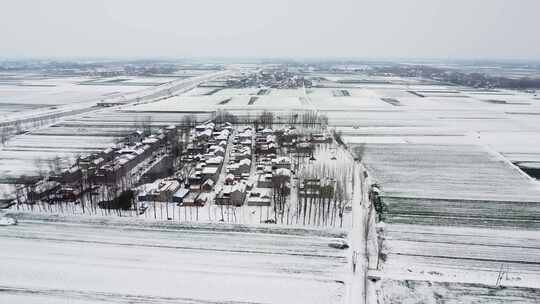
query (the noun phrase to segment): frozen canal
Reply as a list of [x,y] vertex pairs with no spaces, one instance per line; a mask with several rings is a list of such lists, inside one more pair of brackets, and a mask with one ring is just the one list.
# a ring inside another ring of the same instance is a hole
[[52,221],[43,219],[21,220],[18,226],[0,227],[0,303],[254,303],[340,303],[344,302],[347,267],[347,251],[332,248],[327,245],[342,234],[318,230],[231,227],[224,225],[191,227],[174,225],[145,223],[109,219],[66,221]]

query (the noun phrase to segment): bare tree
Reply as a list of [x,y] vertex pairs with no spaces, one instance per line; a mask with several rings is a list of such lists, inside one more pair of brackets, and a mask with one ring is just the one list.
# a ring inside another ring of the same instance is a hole
[[259,116],[258,120],[263,127],[272,128],[274,121],[274,116],[273,112],[271,112],[264,110]]
[[9,136],[9,129],[6,127],[0,129],[0,142],[3,146],[4,145],[7,143]]
[[275,174],[272,178],[272,193],[273,195],[275,220],[277,224],[277,215],[279,214],[281,218],[281,223],[283,223],[283,218],[285,210],[285,205],[287,198],[290,194],[290,176],[285,174]]
[[355,146],[353,150],[354,154],[354,158],[361,163],[364,157],[366,148],[364,143],[359,145]]
[[144,134],[144,136],[150,136],[152,133],[152,116],[148,115],[149,116],[145,116],[141,122],[141,128]]

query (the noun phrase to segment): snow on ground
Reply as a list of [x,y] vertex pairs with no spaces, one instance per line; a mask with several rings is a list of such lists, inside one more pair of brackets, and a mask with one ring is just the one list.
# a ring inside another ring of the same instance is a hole
[[[140,127],[140,123],[150,117],[155,127],[163,127],[179,123],[185,114],[180,115],[167,113],[160,117],[155,118],[146,112],[136,113],[131,110],[130,104],[123,107],[105,108],[94,109],[97,100],[82,102],[75,102],[50,109],[39,109],[18,114],[10,118],[18,121],[23,119],[42,120],[43,125],[35,134],[29,133],[19,135],[9,139],[7,143],[0,147],[0,181],[4,179],[21,177],[22,175],[35,176],[40,169],[36,164],[57,157],[61,157],[66,166],[77,156],[99,151],[111,146],[118,138],[123,137],[127,129],[135,130]],[[180,79],[166,84],[132,92],[121,96],[107,96],[109,101],[125,102],[132,101],[147,102],[162,98],[168,94],[176,93],[180,94],[206,80],[218,77],[229,72],[225,71],[184,80]],[[79,111],[84,114],[74,115],[53,125],[52,118],[43,118],[49,115],[61,116],[72,111]],[[114,128],[121,127],[116,130],[103,130],[103,128]],[[93,85],[80,85],[80,87],[96,87]],[[101,130],[92,130],[92,127],[96,127]],[[24,125],[21,127],[26,128],[31,126]],[[56,126],[63,128],[55,130]],[[38,127],[32,125],[32,129]]]
[[249,104],[250,96],[246,95],[241,95],[229,96],[225,94],[215,94],[203,96],[180,96],[168,98],[158,102],[141,105],[135,105],[124,110],[135,112],[189,112],[214,111],[217,109],[230,110],[253,110],[257,109],[261,110],[266,109],[270,110],[274,109],[302,109],[307,103],[300,100],[300,96],[289,96],[285,95],[269,96],[265,95],[259,96],[251,96],[257,98],[253,104]]
[[[540,125],[540,101],[528,93],[509,91],[489,91],[430,84],[422,80],[354,75],[326,75],[329,80],[321,81],[325,88],[309,88],[305,97],[304,89],[290,90],[272,89],[269,95],[260,96],[249,106],[251,90],[217,90],[213,88],[196,88],[182,95],[153,103],[130,105],[77,116],[62,122],[58,130],[45,129],[35,134],[18,136],[13,142],[17,146],[0,151],[0,167],[15,175],[34,170],[31,159],[65,153],[71,155],[101,144],[101,139],[91,144],[87,136],[108,136],[112,138],[150,116],[154,125],[167,125],[177,123],[190,112],[198,112],[200,117],[209,117],[210,112],[220,108],[239,115],[266,109],[278,113],[293,110],[316,110],[328,116],[330,125],[343,132],[345,140],[350,143],[367,143],[364,163],[383,188],[389,208],[386,246],[387,260],[382,269],[382,289],[389,297],[387,303],[401,303],[399,296],[420,290],[423,297],[410,297],[412,303],[421,302],[425,294],[430,294],[426,303],[433,302],[439,292],[469,302],[474,301],[497,303],[501,298],[491,298],[490,294],[504,295],[508,301],[528,302],[530,291],[517,295],[514,288],[498,291],[482,285],[467,285],[462,282],[494,286],[494,279],[502,264],[508,264],[508,278],[503,284],[514,286],[535,286],[538,281],[538,239],[528,231],[539,228],[539,191],[536,183],[522,174],[503,157],[513,161],[539,161],[540,146],[536,140]],[[170,275],[163,270],[151,268],[163,261],[148,260],[151,252],[137,249],[132,252],[117,244],[114,250],[71,241],[39,239],[48,248],[67,243],[66,278],[74,280],[74,287],[66,288],[59,279],[43,269],[44,261],[38,268],[51,283],[29,281],[31,270],[22,267],[20,279],[33,286],[9,287],[9,292],[2,295],[6,301],[23,297],[28,301],[55,300],[68,293],[73,301],[94,301],[113,298],[118,302],[133,300],[125,294],[143,294],[146,302],[176,302],[154,291],[174,290],[172,297],[185,297],[179,301],[189,302],[189,296],[214,295],[193,282],[208,282],[210,290],[226,295],[237,301],[246,300],[239,295],[240,286],[262,296],[254,302],[283,302],[283,291],[315,289],[313,294],[300,293],[298,303],[324,302],[331,292],[339,298],[343,293],[341,285],[333,283],[301,283],[287,277],[283,280],[285,287],[275,285],[284,277],[276,276],[273,269],[239,280],[218,256],[207,256],[210,261],[201,266],[197,259],[194,266],[201,277],[191,277],[183,272],[187,266],[178,261],[187,259],[187,253],[164,253],[165,261],[175,261],[172,267],[181,273]],[[132,286],[122,286],[116,294],[105,285],[101,291],[83,289],[101,280],[97,272],[104,271],[103,260],[91,257],[88,262],[100,267],[77,266],[69,260],[85,252],[77,246],[87,246],[123,271],[123,263],[130,269],[151,269],[148,279],[134,270],[105,279],[104,284],[113,284],[127,277],[138,278]],[[71,131],[86,140],[70,147],[58,138],[59,147],[55,147],[47,141]],[[10,239],[16,249],[28,254],[38,245],[29,242],[21,244]],[[257,222],[265,213],[248,211],[239,218]],[[251,274],[253,267],[241,268],[236,260],[247,259],[243,256],[233,259],[231,266]],[[223,244],[244,243],[249,244],[254,240],[249,239],[220,240]],[[220,217],[220,209],[209,209],[202,216]],[[120,262],[114,253],[116,249],[127,256],[129,262]],[[351,96],[334,97],[336,88],[349,91]],[[137,242],[145,242],[155,236],[146,234],[135,238]],[[252,263],[260,267],[272,260],[265,257]],[[82,280],[72,273],[89,273],[89,281]],[[211,278],[204,277],[216,269],[222,272]],[[31,291],[48,296],[35,298]],[[178,279],[188,280],[187,286],[178,283]],[[413,91],[428,97],[420,97],[407,91]],[[54,258],[62,249],[50,253]],[[164,286],[155,286],[158,279]],[[473,295],[464,298],[468,290]],[[39,261],[46,258],[32,256]],[[319,246],[309,245],[317,251]],[[302,277],[306,270],[299,270]]]
[[475,145],[385,144],[367,144],[364,160],[369,170],[380,184],[383,190],[384,196],[395,198],[410,198],[472,200],[488,201],[533,202],[540,204],[540,188],[538,184],[532,181],[517,169],[506,162],[499,156]]
[[217,88],[203,87],[196,87],[182,94],[184,96],[199,96],[208,95],[217,90],[219,90]]
[[54,106],[88,101],[97,99],[101,97],[109,97],[139,90],[142,87],[125,85],[81,85],[80,83],[95,79],[87,77],[72,77],[68,78],[49,78],[37,80],[24,81],[17,83],[0,85],[0,117],[8,115],[19,115],[23,111]]
[[517,287],[495,288],[488,285],[439,282],[432,282],[408,280],[404,281],[390,280],[383,280],[381,287],[381,296],[380,298],[383,303],[401,303],[405,304],[422,303],[430,304],[443,303],[453,304],[472,303],[506,304],[509,303],[537,303],[540,293],[539,289]]
[[383,276],[395,279],[406,279],[448,282],[477,283],[494,285],[501,267],[504,272],[502,286],[538,287],[540,280],[540,236],[535,230],[524,230],[484,228],[431,226],[408,224],[388,224],[385,229],[385,240],[383,244],[386,258],[383,268]]
[[225,96],[230,97],[234,96],[255,95],[262,89],[258,88],[241,88],[239,89],[227,88],[218,91],[212,95],[221,96]]
[[194,226],[141,224],[120,220],[103,219],[106,225],[99,224],[100,220],[56,219],[23,217],[18,226],[0,227],[2,270],[0,274],[0,302],[15,301],[29,303],[39,303],[61,301],[88,303],[216,303],[342,303],[345,290],[344,283],[347,266],[346,251],[329,247],[329,243],[340,234],[322,230],[299,230],[283,228],[245,229],[239,226],[200,225]]
[[59,136],[47,136],[29,135],[16,137],[8,142],[0,151],[0,179],[10,177],[17,177],[22,175],[33,176],[40,170],[48,170],[48,165],[47,160],[59,157],[65,162],[65,168],[69,168],[71,164],[66,162],[72,160],[81,155],[86,155],[103,150],[110,146],[114,145],[115,137],[83,136],[76,133],[72,133]]
[[[482,92],[471,89],[419,86],[400,88],[396,85],[354,85],[377,93],[377,98],[395,98],[394,105],[386,104],[373,97],[369,106],[348,105],[350,112],[339,111],[339,104],[334,104],[333,100],[351,102],[357,100],[355,96],[338,98],[312,97],[313,102],[323,104],[325,99],[332,100],[321,108],[351,146],[351,152],[362,143],[365,152],[363,160],[371,175],[382,188],[384,201],[388,207],[382,252],[385,259],[380,270],[372,275],[382,277],[377,293],[381,303],[509,303],[534,303],[538,296],[538,288],[540,280],[539,243],[537,231],[540,227],[540,185],[513,166],[510,161],[538,161],[540,153],[540,144],[535,140],[539,130],[539,103],[528,93],[502,91],[498,92]],[[494,288],[500,270],[504,273],[501,283],[506,289]],[[430,97],[418,97],[404,90],[413,90]],[[492,98],[506,102],[491,102]]]

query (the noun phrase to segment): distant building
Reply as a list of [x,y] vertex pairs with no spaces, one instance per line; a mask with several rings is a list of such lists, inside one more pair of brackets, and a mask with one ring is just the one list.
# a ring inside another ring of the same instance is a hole
[[217,205],[230,205],[239,206],[243,205],[244,201],[246,197],[246,185],[242,183],[238,183],[231,186],[228,185],[223,187],[216,197],[215,201]]
[[183,203],[185,197],[190,193],[190,189],[182,188],[181,188],[173,195],[172,200],[174,202],[179,203]]
[[283,156],[272,160],[272,167],[276,168],[277,169],[282,168],[287,169],[291,169],[291,159],[288,157]]
[[259,189],[256,191],[252,191],[248,197],[247,200],[247,204],[250,206],[270,206],[271,204],[271,199],[270,190],[267,190]]

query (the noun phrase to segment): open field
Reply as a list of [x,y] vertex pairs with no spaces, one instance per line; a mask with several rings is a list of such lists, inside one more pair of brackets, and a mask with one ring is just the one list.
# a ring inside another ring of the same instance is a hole
[[432,282],[408,280],[399,281],[393,280],[387,280],[382,282],[381,287],[384,303],[437,303],[441,302],[453,304],[470,303],[488,303],[492,304],[523,303],[535,303],[540,295],[538,289],[532,288],[510,287],[501,289],[482,284],[473,284],[438,282]]
[[492,285],[496,284],[498,272],[503,270],[505,274],[502,281],[503,286],[537,287],[540,277],[540,239],[535,230],[519,230],[503,228],[488,228],[450,227],[415,224],[390,224],[385,227],[385,239],[383,244],[386,257],[382,272],[384,277],[392,278],[449,282],[478,283]]
[[84,220],[80,222],[72,219],[50,220],[46,218],[26,218],[18,226],[0,227],[2,270],[0,274],[0,302],[18,301],[28,303],[125,303],[284,303],[293,298],[295,303],[341,303],[345,294],[344,282],[347,262],[344,251],[327,246],[333,238],[343,236],[340,232],[309,230],[251,229],[229,226],[182,226],[166,224],[156,225],[107,219]]
[[[123,121],[117,112],[118,108],[96,108],[96,99],[83,101],[68,94],[64,97],[71,102],[58,107],[48,108],[39,108],[35,111],[21,112],[8,118],[12,120],[29,120],[33,127],[22,125],[36,131],[36,135],[30,132],[12,138],[0,147],[0,162],[3,166],[0,170],[0,182],[24,176],[35,176],[40,168],[35,164],[40,163],[46,164],[48,160],[58,157],[62,159],[64,168],[68,168],[77,156],[85,155],[102,150],[113,145],[117,139],[138,128],[142,122],[148,118],[148,114],[139,115],[126,111],[128,117]],[[184,81],[180,78],[179,83],[170,83],[146,89],[140,87],[123,95],[106,96],[106,98],[120,102],[124,102],[129,98],[135,98],[142,96],[150,100],[160,98],[162,91],[166,89],[172,93],[177,90],[184,91],[197,83],[199,78],[195,78]],[[72,109],[79,110],[85,114],[74,115],[57,123],[57,119],[46,118],[42,122],[40,117],[45,117],[51,113],[57,115]],[[158,119],[158,125],[167,126],[178,122],[182,116],[177,115],[160,123]],[[110,125],[102,118],[108,116],[112,118]],[[95,88],[95,85],[78,85],[83,88]],[[201,72],[202,77],[212,78],[214,74],[206,75]],[[40,123],[39,127],[35,125],[34,118]],[[110,90],[112,86],[106,85],[106,89]],[[171,77],[171,81],[177,78]],[[77,86],[74,82],[71,86]]]
[[[528,92],[464,88],[414,78],[372,77],[361,74],[313,73],[308,75],[321,78],[312,88],[285,89],[271,88],[263,95],[257,95],[260,88],[228,88],[223,80],[208,82],[191,90],[150,102],[128,104],[74,116],[9,140],[0,150],[0,177],[30,175],[36,172],[36,164],[58,156],[68,163],[78,155],[103,150],[147,121],[156,128],[181,123],[184,116],[193,115],[200,122],[210,118],[215,111],[224,110],[239,116],[254,116],[264,110],[273,111],[277,121],[289,113],[310,110],[328,116],[329,128],[336,128],[354,155],[356,147],[363,147],[362,160],[372,180],[380,186],[387,211],[384,215],[382,254],[386,257],[375,273],[382,278],[378,295],[383,303],[401,303],[404,295],[409,295],[412,303],[437,303],[438,295],[447,300],[484,303],[535,303],[540,280],[538,231],[540,227],[540,183],[514,166],[525,164],[533,167],[540,162],[540,100]],[[343,252],[329,253],[325,239],[290,236],[290,242],[277,241],[276,247],[264,236],[217,232],[210,236],[195,230],[178,230],[180,237],[129,228],[122,230],[128,240],[112,231],[102,244],[92,224],[79,225],[24,221],[20,228],[27,237],[35,233],[39,243],[47,244],[48,255],[60,262],[58,244],[66,244],[69,267],[80,262],[75,257],[85,243],[75,239],[79,233],[92,241],[92,256],[111,257],[117,249],[128,261],[112,258],[105,264],[96,258],[73,271],[65,265],[66,277],[74,281],[73,286],[68,286],[45,269],[46,260],[31,254],[36,245],[23,237],[0,236],[15,249],[4,253],[9,259],[16,260],[15,250],[24,252],[26,258],[36,260],[43,274],[51,283],[28,280],[30,269],[21,263],[15,263],[9,272],[22,274],[18,285],[3,283],[5,299],[51,299],[52,303],[63,291],[82,304],[88,296],[91,304],[111,295],[118,302],[129,302],[134,295],[140,295],[143,302],[183,301],[187,303],[206,303],[220,299],[199,297],[220,294],[232,301],[262,303],[283,302],[282,293],[297,290],[316,290],[312,293],[300,293],[297,303],[338,303],[344,296],[342,269],[346,263]],[[84,281],[73,272],[89,271],[92,282],[97,281],[98,273],[117,263],[119,271],[105,280],[100,290],[88,290]],[[150,252],[145,246],[155,247],[176,272],[167,281],[166,264],[149,257]],[[48,240],[36,231],[57,231],[58,225],[67,225],[74,230],[60,233],[59,240]],[[139,279],[132,285],[108,289],[128,275]],[[493,289],[501,268],[505,274],[501,284],[507,289]],[[230,265],[223,262],[223,256],[209,249],[230,253],[233,258]],[[299,258],[307,252],[320,252],[325,258]],[[184,264],[193,251],[205,259]],[[247,217],[255,217],[249,223],[260,221],[256,213],[246,208]],[[161,248],[161,241],[183,249]],[[203,284],[207,284],[216,292],[204,293]],[[254,290],[243,298],[241,290]],[[273,252],[283,250],[278,261]],[[229,278],[231,283],[223,286],[223,278]],[[148,277],[143,276],[141,269],[148,269]],[[0,192],[10,187],[0,184]],[[177,281],[189,283],[178,287]],[[190,233],[202,240],[199,244]],[[156,287],[157,280],[166,282]],[[97,265],[94,271],[89,265]]]
[[[46,78],[33,80],[25,80],[15,81],[0,84],[0,117],[12,116],[24,111],[33,110],[67,104],[84,102],[98,99],[104,97],[120,96],[125,93],[133,92],[145,88],[135,85],[113,85],[109,84],[97,85],[82,85],[82,83],[95,80],[95,78],[83,77],[64,77],[62,78]],[[100,79],[104,82],[109,81],[108,79]]]
[[[327,115],[331,126],[335,126],[342,131],[346,141],[353,143],[395,143],[478,144],[488,146],[508,157],[511,161],[536,162],[540,160],[540,147],[534,139],[539,130],[538,117],[529,113],[540,112],[540,101],[533,99],[531,94],[509,91],[486,91],[426,83],[420,84],[408,79],[390,77],[380,84],[362,83],[344,88],[351,96],[334,97],[335,88],[311,88],[306,90],[307,96],[302,89],[271,89],[269,95],[255,96],[259,89],[250,88],[236,89],[226,88],[213,93],[214,88],[199,87],[177,96],[151,103],[136,105],[127,105],[118,109],[100,111],[93,114],[75,116],[60,122],[53,128],[42,128],[36,131],[36,136],[55,135],[67,134],[120,137],[149,116],[154,125],[167,125],[177,123],[186,115],[195,114],[202,119],[209,118],[211,113],[219,109],[226,110],[238,115],[254,115],[263,110],[277,111],[277,115],[300,110],[316,110]],[[408,92],[459,92],[464,97],[420,97]],[[396,99],[398,106],[383,101],[387,98]],[[506,103],[486,102],[493,99],[504,99]],[[336,81],[346,76],[336,76]],[[67,95],[66,100],[75,100]],[[505,144],[508,140],[516,144]],[[107,91],[113,87],[106,86]]]

